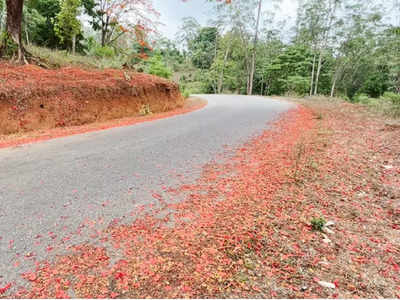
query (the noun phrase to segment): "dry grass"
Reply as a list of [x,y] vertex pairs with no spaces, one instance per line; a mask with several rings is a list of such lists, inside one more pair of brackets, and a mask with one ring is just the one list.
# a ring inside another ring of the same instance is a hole
[[122,69],[123,65],[126,61],[121,57],[106,58],[101,58],[93,56],[76,54],[74,55],[70,53],[65,50],[60,50],[52,49],[30,45],[28,48],[28,50],[33,56],[41,59],[44,63],[50,67],[55,68],[74,66],[75,67],[89,69],[105,69],[109,68],[118,69]]
[[[399,297],[400,245],[400,125],[398,121],[390,120],[364,106],[351,104],[335,99],[295,99],[291,100],[311,108],[317,117],[318,123],[314,137],[298,147],[313,149],[312,164],[301,158],[295,169],[298,186],[295,190],[290,184],[280,192],[280,198],[292,197],[293,193],[304,196],[308,200],[298,205],[299,218],[306,218],[310,211],[316,216],[323,216],[336,222],[333,234],[321,234],[321,239],[312,241],[309,245],[310,249],[315,249],[328,264],[303,271],[312,273],[317,278],[336,283],[338,287],[336,294],[319,294],[323,297],[334,296],[345,298],[361,297],[366,298],[388,298]],[[322,241],[325,237],[329,238],[327,243]],[[325,248],[323,252],[319,252],[321,247]]]

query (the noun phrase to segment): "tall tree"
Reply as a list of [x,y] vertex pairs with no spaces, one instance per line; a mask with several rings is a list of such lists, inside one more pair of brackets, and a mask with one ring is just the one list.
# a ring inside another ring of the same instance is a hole
[[[255,31],[257,20],[255,13],[260,7],[260,0],[237,0],[228,5],[224,3],[217,4],[217,19],[219,24],[227,31],[233,31],[237,32],[241,41],[241,50],[243,50],[243,66],[246,71],[246,86],[245,93],[249,92],[251,85],[252,62],[255,37]],[[255,62],[255,55],[254,60]],[[254,79],[254,72],[253,77]]]
[[0,49],[0,56],[5,53],[9,52],[9,38],[16,45],[16,49],[17,61],[23,63],[27,63],[25,56],[25,50],[22,41],[22,29],[23,7],[24,0],[6,0],[6,8],[7,12],[6,19],[6,34],[3,38],[1,42]]
[[[52,48],[62,48],[61,42],[55,31],[54,21],[55,21],[58,14],[60,13],[62,1],[58,0],[26,0],[25,5],[30,12],[35,10],[44,18],[44,22],[41,22],[36,25],[33,33],[30,33],[34,35],[34,43],[41,46]],[[28,27],[32,26],[31,22],[26,22]]]
[[79,14],[79,9],[81,2],[80,0],[62,0],[61,5],[61,10],[56,17],[55,24],[55,32],[62,42],[70,45],[73,54],[75,54],[76,44],[76,36],[80,33],[81,29],[81,24],[77,17]]
[[262,4],[262,0],[259,0],[257,18],[255,30],[254,41],[253,45],[251,63],[251,67],[249,77],[249,83],[247,93],[248,95],[252,95],[253,91],[253,85],[255,68],[256,56],[258,37],[259,27],[260,21]]
[[130,31],[134,33],[136,25],[139,25],[147,31],[151,31],[155,30],[158,24],[156,20],[160,14],[154,8],[151,0],[83,0],[82,2],[86,12],[91,18],[90,22],[94,30],[101,32],[101,45],[104,46],[109,44],[116,40],[123,34]]

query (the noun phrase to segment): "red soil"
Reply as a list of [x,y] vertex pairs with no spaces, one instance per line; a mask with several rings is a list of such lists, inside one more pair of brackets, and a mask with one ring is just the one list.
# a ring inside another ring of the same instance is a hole
[[112,128],[132,125],[166,118],[191,112],[202,108],[206,106],[207,102],[200,99],[189,99],[184,105],[183,107],[177,108],[170,111],[152,114],[147,116],[131,117],[112,120],[104,122],[93,123],[79,126],[62,127],[44,130],[34,131],[16,135],[10,135],[0,136],[0,149],[38,142],[73,135],[96,131],[104,130]]
[[135,73],[119,70],[84,70],[73,68],[64,68],[56,70],[46,70],[33,65],[15,66],[0,62],[0,135],[12,134],[68,126],[74,126],[128,117],[137,116],[142,107],[148,105],[152,113],[166,112],[183,106],[184,100],[179,91],[177,84],[151,75]]

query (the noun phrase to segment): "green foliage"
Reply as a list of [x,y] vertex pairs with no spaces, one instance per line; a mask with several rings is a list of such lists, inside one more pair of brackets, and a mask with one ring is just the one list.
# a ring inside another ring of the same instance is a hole
[[288,77],[285,81],[286,86],[289,93],[293,93],[300,96],[307,94],[310,88],[310,82],[309,78],[297,75],[295,76],[288,76]]
[[367,94],[363,93],[359,93],[361,94],[356,94],[353,99],[356,103],[366,104],[370,103],[370,98]]
[[189,46],[188,48],[191,53],[191,58],[194,65],[195,66],[201,69],[209,69],[213,62],[214,55],[216,48],[216,41],[218,33],[217,28],[213,27],[205,27],[200,29],[197,35],[193,40],[189,41]]
[[39,22],[32,28],[28,19],[26,23],[30,28],[31,41],[35,44],[40,46],[44,46],[52,48],[61,47],[60,40],[56,34],[54,28],[54,21],[56,17],[59,13],[61,9],[60,0],[28,0],[24,2],[26,7],[29,11],[35,10],[44,18],[44,22]]
[[26,42],[28,43],[32,41],[36,41],[41,38],[39,28],[45,26],[46,22],[46,18],[41,15],[35,8],[29,8],[26,6],[24,7],[23,16],[23,24],[25,35]]
[[18,48],[17,46],[9,36],[7,32],[5,31],[4,31],[0,33],[0,57],[4,56],[5,57],[12,57],[16,52]]
[[56,67],[74,66],[82,68],[97,68],[101,69],[110,68],[121,69],[125,62],[124,58],[118,55],[114,57],[105,57],[101,58],[91,55],[85,54],[87,55],[77,54],[73,55],[65,50],[57,50],[41,47],[30,45],[27,50],[33,55],[42,59],[51,66]]
[[388,88],[389,86],[389,74],[388,69],[384,66],[380,66],[382,67],[375,67],[373,71],[368,74],[365,79],[360,90],[364,93],[365,93],[371,97],[376,98],[383,94]]
[[356,102],[362,104],[366,106],[371,110],[382,114],[387,116],[396,118],[400,117],[400,94],[395,93],[391,92],[386,92],[379,98],[374,98],[370,97],[366,94],[357,94],[352,100]]
[[86,39],[85,44],[86,48],[85,52],[87,55],[94,56],[100,58],[110,58],[115,57],[116,53],[115,49],[109,46],[102,46],[98,43],[96,41],[94,37],[90,37]]
[[400,106],[400,94],[395,93],[391,92],[385,92],[382,97],[383,99],[391,101],[394,105],[396,105]]
[[153,56],[147,61],[148,67],[148,73],[151,74],[168,79],[170,78],[172,74],[171,70],[167,67],[163,61],[161,54],[157,54]]
[[182,93],[182,96],[186,99],[190,97],[190,92],[188,90],[184,90]]
[[324,218],[313,218],[311,221],[311,225],[313,230],[318,231],[322,231],[323,228],[327,222],[326,221]]
[[62,43],[71,44],[74,37],[80,33],[81,28],[81,24],[77,17],[79,13],[79,8],[82,0],[61,0],[61,10],[57,15],[55,20],[54,29],[56,34]]
[[5,4],[5,0],[0,0],[0,32],[1,32],[5,25],[6,8]]
[[102,46],[104,47],[98,46],[100,47],[96,47],[94,51],[95,56],[103,58],[104,57],[111,57],[115,56],[115,52],[113,48],[108,46]]

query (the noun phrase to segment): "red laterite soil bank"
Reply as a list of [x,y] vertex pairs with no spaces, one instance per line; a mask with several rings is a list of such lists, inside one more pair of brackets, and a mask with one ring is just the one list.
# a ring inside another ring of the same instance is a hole
[[96,131],[110,129],[110,128],[133,125],[138,123],[147,122],[170,117],[191,112],[202,108],[206,106],[207,102],[201,99],[195,98],[186,99],[184,106],[165,112],[155,113],[145,116],[139,116],[122,118],[101,122],[93,123],[77,126],[61,127],[44,130],[38,130],[22,133],[11,135],[6,135],[0,136],[0,149],[3,148],[14,147],[20,145],[33,143],[52,139],[62,137]]
[[0,135],[18,134],[35,130],[44,130],[55,128],[88,124],[128,117],[138,116],[141,111],[156,113],[165,112],[183,107],[184,100],[179,91],[178,85],[167,80],[150,75],[136,73],[120,70],[83,70],[75,68],[65,68],[54,70],[47,70],[33,65],[15,66],[0,62]]

